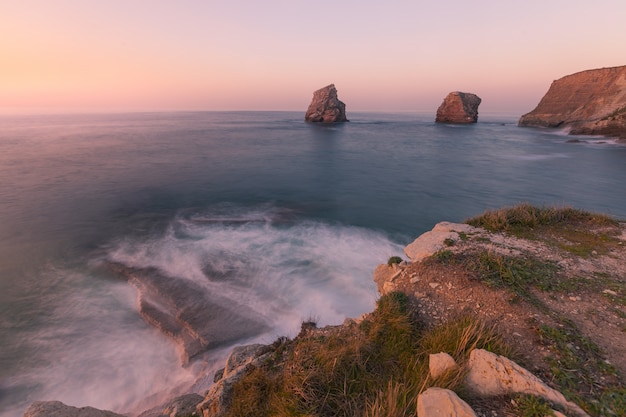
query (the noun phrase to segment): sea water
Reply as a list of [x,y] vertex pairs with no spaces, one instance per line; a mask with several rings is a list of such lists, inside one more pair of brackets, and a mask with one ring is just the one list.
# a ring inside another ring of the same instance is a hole
[[[197,375],[218,366],[232,345],[255,342],[270,343],[280,336],[294,337],[302,321],[313,318],[321,325],[335,324],[373,309],[378,294],[371,275],[376,265],[402,253],[402,247],[440,221],[460,221],[489,209],[525,202],[541,205],[572,206],[626,218],[626,146],[601,138],[582,138],[573,144],[563,132],[516,127],[516,115],[482,115],[478,124],[462,126],[434,124],[432,115],[353,113],[349,123],[338,125],[307,125],[299,112],[202,112],[88,115],[0,116],[0,416],[20,416],[32,401],[59,400],[74,406],[92,406],[120,412],[137,412],[174,393],[207,388]],[[203,364],[182,365],[175,345],[138,316],[136,290],[105,267],[111,261],[133,268],[154,268],[174,280],[189,280],[202,285],[204,297],[220,299],[227,308],[252,310],[264,327],[214,350]]]

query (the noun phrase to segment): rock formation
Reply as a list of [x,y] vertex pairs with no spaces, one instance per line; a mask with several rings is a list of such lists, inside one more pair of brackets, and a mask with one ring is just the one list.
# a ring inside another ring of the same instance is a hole
[[197,406],[205,399],[201,395],[194,393],[179,396],[162,405],[143,412],[137,417],[188,417],[193,415],[197,415]]
[[325,123],[346,122],[348,121],[345,110],[345,104],[338,99],[337,95],[337,91],[333,83],[314,92],[313,98],[305,115],[305,121],[310,122],[321,122]]
[[533,111],[522,116],[519,121],[519,126],[560,127],[569,129],[570,134],[604,135],[626,139],[626,66],[605,68],[583,71],[563,77],[553,82],[548,91]]
[[225,368],[216,372],[216,382],[207,393],[203,402],[198,405],[197,409],[203,417],[221,417],[227,414],[232,402],[233,389],[233,385],[239,380],[251,369],[258,365],[270,355],[272,350],[270,346],[258,344],[242,346],[234,348],[227,359]]
[[58,401],[41,401],[37,402],[34,402],[26,411],[22,417],[125,417],[125,416],[111,412],[112,411],[101,410],[90,407],[81,407],[79,408],[70,406]]
[[437,111],[436,118],[436,123],[456,123],[461,124],[476,123],[478,119],[478,108],[482,100],[475,94],[455,91],[457,92],[452,92],[447,95]]
[[[120,264],[110,263],[111,269],[137,289],[139,312],[144,320],[158,329],[176,342],[179,348],[182,363],[185,364],[206,351],[264,331],[268,328],[249,307],[214,293],[208,294],[202,286],[192,281],[167,276],[155,268],[130,268]],[[232,325],[227,329],[220,325],[225,319]]]

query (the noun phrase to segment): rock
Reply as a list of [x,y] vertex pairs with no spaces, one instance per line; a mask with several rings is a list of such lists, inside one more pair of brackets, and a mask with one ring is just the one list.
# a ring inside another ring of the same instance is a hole
[[421,235],[410,244],[405,247],[404,252],[406,256],[410,258],[413,262],[418,262],[429,256],[447,247],[445,243],[446,239],[456,240],[460,239],[459,233],[463,233],[467,234],[476,232],[478,229],[466,224],[459,224],[447,222],[439,222],[432,230]]
[[581,417],[590,417],[579,406],[566,400],[561,393],[551,388],[530,372],[509,359],[481,349],[475,349],[470,354],[470,358],[468,362],[468,372],[465,383],[469,391],[481,396],[497,396],[518,393],[536,395],[565,408],[569,414]]
[[252,368],[256,366],[266,359],[271,353],[271,349],[268,345],[254,344],[255,345],[240,346],[233,349],[227,359],[222,378],[216,384],[212,386],[203,400],[197,407],[204,417],[221,417],[227,413],[232,403],[233,385],[245,375]]
[[193,393],[180,396],[172,400],[161,406],[153,408],[140,414],[138,417],[187,417],[195,415],[200,416],[197,410],[197,406],[203,401],[203,396]]
[[396,286],[393,281],[401,274],[403,269],[398,264],[393,264],[390,266],[386,264],[379,264],[376,268],[374,272],[374,281],[377,285],[379,294],[383,295],[396,290]]
[[110,411],[102,410],[90,407],[81,407],[79,408],[67,405],[58,401],[39,401],[31,404],[22,417],[126,417]]
[[[208,350],[258,334],[266,330],[267,326],[259,320],[258,314],[242,303],[221,296],[215,293],[210,293],[200,285],[190,280],[167,276],[155,268],[131,268],[120,264],[110,263],[112,270],[133,285],[138,291],[139,313],[145,321],[154,326],[178,344],[182,363],[186,364],[191,360]],[[230,325],[226,327],[222,324],[227,321]]]
[[436,387],[431,387],[419,395],[417,401],[417,416],[422,417],[476,417],[476,415],[469,405],[457,396],[453,391]]
[[569,129],[569,134],[599,135],[617,137],[626,140],[626,66],[588,70],[566,76],[554,81],[535,109],[521,117],[518,126],[560,127]]
[[435,354],[429,354],[429,372],[431,377],[435,379],[449,372],[459,368],[454,359],[449,354],[444,352],[442,352]]
[[305,121],[310,122],[321,122],[325,123],[346,122],[348,121],[345,110],[345,104],[338,99],[337,91],[333,83],[314,92],[312,100],[305,115]]
[[436,118],[436,123],[458,123],[463,124],[472,123],[476,123],[478,119],[478,108],[482,100],[477,95],[470,93],[465,93],[456,91],[448,94],[443,101],[437,111]]

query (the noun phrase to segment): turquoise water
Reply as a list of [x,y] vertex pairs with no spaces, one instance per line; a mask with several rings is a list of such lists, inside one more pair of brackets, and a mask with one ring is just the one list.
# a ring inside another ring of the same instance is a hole
[[306,125],[301,113],[279,112],[189,113],[0,117],[0,416],[19,416],[32,401],[57,399],[76,406],[89,405],[123,412],[141,409],[174,387],[200,390],[205,381],[195,381],[199,372],[216,366],[230,346],[221,346],[208,361],[182,368],[174,345],[138,317],[135,290],[103,267],[111,260],[136,268],[157,268],[172,279],[199,282],[205,297],[225,300],[229,309],[251,308],[268,329],[246,335],[239,343],[254,341],[269,343],[280,335],[295,336],[301,320],[316,316],[321,324],[337,323],[372,309],[377,295],[371,276],[375,265],[402,252],[402,247],[441,220],[459,221],[488,209],[525,202],[541,205],[569,205],[626,218],[626,147],[600,138],[582,138],[585,142],[571,144],[562,132],[516,127],[517,116],[481,115],[479,124],[467,126],[435,125],[432,115],[352,113],[350,123],[334,126]]

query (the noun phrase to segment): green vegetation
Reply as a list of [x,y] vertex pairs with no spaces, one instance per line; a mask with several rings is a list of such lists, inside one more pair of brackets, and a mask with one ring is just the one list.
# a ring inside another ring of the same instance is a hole
[[[436,329],[425,329],[415,318],[410,301],[404,293],[396,292],[380,297],[375,311],[361,323],[338,328],[333,331],[315,331],[303,333],[292,341],[288,341],[281,355],[273,357],[262,366],[252,370],[234,386],[234,401],[228,416],[364,416],[376,417],[389,416],[411,416],[415,414],[417,394],[434,384],[459,391],[464,374],[463,366],[473,348],[485,348],[500,354],[509,354],[510,350],[492,328],[472,318],[464,317]],[[428,373],[428,354],[442,351],[450,353],[461,366],[461,370],[443,376],[434,382]]]
[[555,208],[556,207],[540,208],[527,204],[521,204],[516,206],[497,210],[487,211],[479,216],[466,220],[467,224],[485,229],[494,232],[503,232],[517,237],[529,239],[541,239],[546,243],[567,251],[577,256],[588,257],[594,254],[605,254],[619,244],[619,240],[614,236],[617,231],[617,221],[608,216],[567,207]]
[[546,417],[555,415],[552,408],[549,403],[542,398],[532,395],[519,395],[514,400],[516,407],[520,413],[520,417]]
[[539,303],[530,290],[534,288],[544,291],[557,291],[566,289],[567,280],[560,280],[557,273],[559,268],[557,264],[553,262],[542,261],[530,256],[522,257],[506,256],[493,251],[484,250],[477,252],[454,253],[448,250],[441,250],[431,258],[431,262],[459,265],[469,272],[477,279],[492,287],[505,288],[512,292],[515,297],[519,297],[535,304]]
[[402,258],[398,256],[391,256],[388,260],[387,264],[388,266],[392,266],[394,264],[398,264],[402,262]]
[[561,388],[564,395],[579,404],[588,412],[593,415],[608,416],[626,416],[626,389],[620,384],[616,369],[604,360],[599,347],[590,339],[582,335],[573,322],[562,318],[560,325],[556,327],[541,325],[538,330],[542,343],[548,347],[553,354],[546,358],[555,381]]

